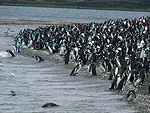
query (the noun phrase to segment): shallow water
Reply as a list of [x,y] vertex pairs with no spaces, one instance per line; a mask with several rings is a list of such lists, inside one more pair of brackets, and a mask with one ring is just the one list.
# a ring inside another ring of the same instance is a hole
[[[134,112],[135,110],[134,108],[129,106],[126,102],[120,102],[119,99],[124,97],[108,90],[110,82],[105,80],[101,77],[88,77],[89,73],[84,70],[79,72],[78,76],[71,77],[69,75],[72,69],[62,63],[58,63],[45,60],[44,62],[39,63],[35,61],[32,57],[26,56],[22,56],[17,53],[15,58],[10,58],[8,54],[4,51],[7,49],[13,49],[13,46],[12,46],[14,38],[11,36],[6,36],[4,33],[0,35],[0,43],[1,41],[0,50],[0,85],[1,83],[0,92],[0,112],[51,112],[64,113],[68,112],[71,113],[80,112],[104,113],[108,112],[115,113],[119,112],[125,113]],[[41,106],[48,102],[53,102],[61,106],[60,107],[48,108],[42,108]],[[16,96],[11,96],[10,93],[11,89],[16,92]],[[15,26],[12,28],[16,31],[22,27]],[[27,26],[22,26],[23,28]],[[3,26],[3,28],[7,26]],[[2,31],[4,29],[0,29]],[[13,26],[8,26],[11,27]]]
[[121,18],[123,19],[127,18],[130,19],[139,18],[143,16],[149,16],[150,14],[150,12],[146,12],[130,11],[124,11],[106,10],[100,10],[86,9],[82,9],[56,8],[38,7],[32,7],[14,6],[0,6],[0,18],[15,19],[25,19],[42,20],[46,20],[58,22],[92,22],[96,22],[100,23],[110,19],[116,20]]

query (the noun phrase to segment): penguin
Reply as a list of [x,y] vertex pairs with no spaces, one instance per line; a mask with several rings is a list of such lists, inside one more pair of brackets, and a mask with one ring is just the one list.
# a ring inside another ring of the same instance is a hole
[[108,88],[111,90],[115,90],[119,83],[120,83],[121,79],[121,78],[120,74],[119,74],[115,76],[113,82],[112,82],[110,87]]
[[104,74],[106,71],[106,70],[104,66],[100,61],[99,64],[99,68]]
[[44,60],[42,57],[38,56],[31,56],[34,58],[39,62],[43,62]]
[[124,91],[123,90],[123,89],[126,83],[127,79],[127,75],[125,75],[118,84],[117,88],[115,89],[118,90]]
[[64,56],[65,65],[67,65],[69,62],[69,55],[70,57],[69,53],[66,53]]
[[97,75],[96,70],[96,65],[94,64],[89,64],[88,69],[89,71],[92,76],[96,76]]
[[129,80],[132,84],[133,82],[134,81],[136,76],[137,76],[137,73],[134,69],[132,72],[131,70],[131,75]]
[[80,61],[74,68],[71,73],[70,76],[76,76],[76,75],[80,70],[82,65]]
[[136,87],[138,87],[143,84],[143,82],[141,78],[141,76],[140,78],[139,76],[135,78],[133,82],[133,86]]
[[112,66],[110,60],[109,61],[106,57],[105,59],[105,62],[107,67],[107,71],[110,72],[111,72]]
[[142,68],[139,73],[139,76],[138,76],[134,79],[133,84],[134,87],[138,87],[142,85],[144,81],[146,75],[145,70],[146,69]]
[[96,62],[97,58],[96,59],[96,54],[94,53],[92,53],[92,61],[95,62]]
[[58,107],[60,106],[54,103],[44,103],[46,104],[42,105],[42,107]]
[[16,96],[16,95],[15,91],[10,91],[10,92],[12,96]]
[[136,95],[135,90],[131,90],[127,93],[126,98],[126,100],[129,102],[133,101],[136,97]]
[[149,70],[150,69],[149,66],[150,62],[147,57],[145,57],[144,62],[144,67],[147,74]]
[[149,84],[148,89],[150,95],[150,81]]
[[7,36],[9,33],[9,27],[5,33]]
[[144,61],[144,58],[148,57],[147,56],[145,50],[146,49],[142,49],[140,55],[140,59],[141,57]]
[[9,33],[11,32],[15,32],[12,30],[10,31],[9,27],[5,33],[7,35],[11,34]]
[[11,57],[15,57],[15,54],[11,51],[13,50],[6,50],[6,51]]
[[108,88],[111,90],[114,90],[116,87],[117,81],[117,77],[116,77],[111,84],[112,85]]
[[112,80],[114,76],[113,70],[115,69],[113,69],[110,74],[108,80]]
[[61,46],[60,49],[59,55],[62,56],[64,55],[66,48],[65,46]]
[[108,80],[112,80],[113,78],[114,77],[118,75],[119,73],[119,68],[117,67],[113,67],[110,73]]

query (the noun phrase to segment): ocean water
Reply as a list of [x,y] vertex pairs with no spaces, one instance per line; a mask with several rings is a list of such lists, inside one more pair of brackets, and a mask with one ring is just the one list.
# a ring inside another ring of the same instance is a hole
[[123,18],[122,19],[128,18],[129,19],[139,18],[143,16],[147,16],[150,15],[150,12],[146,12],[128,11],[122,11],[106,10],[102,10],[84,9],[77,9],[59,8],[55,8],[37,7],[31,7],[13,6],[0,6],[0,18],[17,19],[25,19],[42,20],[46,20],[62,22],[98,22],[98,23],[103,22],[107,20],[111,19],[115,20]]
[[[40,63],[35,61],[36,60],[29,56],[23,56],[17,53],[15,58],[11,58],[6,52],[5,50],[9,49],[13,50],[14,37],[21,29],[28,28],[35,28],[39,25],[30,26],[26,25],[19,26],[11,25],[0,25],[0,86],[0,113],[4,113],[8,112],[15,113],[26,112],[30,113],[34,112],[47,113],[95,113],[129,113],[136,112],[135,107],[129,106],[127,102],[118,101],[124,97],[123,95],[119,95],[115,92],[109,91],[110,82],[101,77],[89,77],[87,71],[81,70],[78,75],[73,77],[69,76],[72,69],[64,65],[64,63],[60,63],[53,61],[46,60]],[[149,12],[141,12],[119,11],[100,10],[78,9],[56,8],[25,7],[15,6],[0,6],[0,19],[23,19],[44,20],[48,20],[58,22],[103,22],[108,19],[131,18],[139,18],[142,16],[148,16]],[[61,107],[47,108],[42,108],[41,106],[48,102],[53,102],[59,105]],[[9,29],[15,31],[8,35],[4,33]],[[12,90],[16,92],[16,96],[11,96],[9,92]]]

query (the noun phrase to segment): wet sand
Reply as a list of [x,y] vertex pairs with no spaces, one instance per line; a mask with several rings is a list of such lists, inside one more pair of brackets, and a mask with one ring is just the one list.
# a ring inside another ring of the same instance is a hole
[[[150,77],[148,76],[145,80],[143,85],[139,88],[136,90],[136,94],[137,98],[133,102],[129,103],[129,106],[136,106],[134,107],[138,110],[137,111],[146,113],[150,112],[150,95],[148,93],[148,85]],[[4,19],[0,19],[0,25],[47,25],[60,24],[58,25],[63,24],[74,24],[72,23],[65,23],[57,22],[59,23],[49,21],[45,21],[29,20],[21,20],[9,19],[11,20],[7,19],[8,20]],[[21,54],[21,55],[30,56],[35,55],[39,55],[43,57],[44,59],[57,62],[62,62],[63,64],[63,58],[58,55],[59,54],[52,55],[48,54],[50,53],[46,51],[41,51],[26,49],[22,49]],[[120,95],[124,95],[125,98],[126,93],[129,91],[133,89],[135,89],[131,84],[127,84],[123,92],[119,92]],[[69,68],[71,65],[73,68],[75,64],[76,66],[76,62],[71,62],[71,64],[69,64]],[[98,75],[104,77],[104,75],[100,72],[98,72]],[[119,101],[126,101],[124,97]],[[105,76],[105,79],[108,80],[108,76]],[[86,68],[85,66],[84,68]]]
[[64,25],[69,24],[75,24],[71,22],[60,22],[48,21],[44,20],[46,21],[39,20],[35,20],[23,19],[4,19],[0,18],[0,25],[62,25],[66,24]]

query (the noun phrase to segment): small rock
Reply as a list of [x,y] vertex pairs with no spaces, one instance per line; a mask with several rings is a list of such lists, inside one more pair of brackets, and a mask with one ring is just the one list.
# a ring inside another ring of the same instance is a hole
[[42,106],[43,107],[51,107],[60,106],[54,103],[47,103]]

